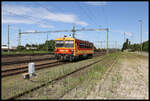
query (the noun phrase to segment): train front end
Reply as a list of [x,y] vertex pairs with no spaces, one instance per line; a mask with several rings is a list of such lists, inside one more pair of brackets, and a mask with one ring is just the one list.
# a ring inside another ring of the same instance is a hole
[[55,41],[55,56],[57,60],[63,61],[68,60],[72,61],[74,56],[75,46],[75,39],[73,38],[67,37],[63,37],[61,38],[57,38]]

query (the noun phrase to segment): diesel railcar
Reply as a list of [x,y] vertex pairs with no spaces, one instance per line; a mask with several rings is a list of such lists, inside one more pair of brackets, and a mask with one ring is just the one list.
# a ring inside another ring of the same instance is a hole
[[75,38],[67,37],[60,37],[62,38],[57,38],[55,41],[55,56],[57,60],[63,60],[61,61],[67,60],[71,61],[78,60],[81,58],[92,57],[94,53],[94,48],[93,43],[87,41],[81,40]]

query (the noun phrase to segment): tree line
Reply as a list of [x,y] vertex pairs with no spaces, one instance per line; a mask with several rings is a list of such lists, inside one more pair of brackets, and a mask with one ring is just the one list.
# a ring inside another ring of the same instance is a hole
[[[134,43],[136,44],[131,44],[131,43],[127,38],[125,43],[124,41],[124,43],[122,48],[122,52],[123,51],[127,49],[130,49],[130,51],[140,51],[141,49],[141,44]],[[142,43],[142,51],[148,52],[148,48],[149,40]]]
[[24,46],[18,46],[17,49],[19,51],[26,50],[30,50],[43,51],[54,51],[55,47],[55,40],[49,40],[45,41],[45,43],[41,44],[36,45],[38,44],[33,44],[29,45],[31,44],[27,44]]

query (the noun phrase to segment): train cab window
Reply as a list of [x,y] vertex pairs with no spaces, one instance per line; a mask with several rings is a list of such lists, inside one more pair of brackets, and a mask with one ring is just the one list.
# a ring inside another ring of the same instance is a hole
[[85,44],[84,43],[80,43],[80,48],[85,48]]
[[75,47],[78,48],[78,43],[75,43]]
[[56,47],[64,47],[64,42],[62,41],[56,41]]
[[65,47],[74,47],[74,41],[72,40],[67,40],[69,41],[65,41]]

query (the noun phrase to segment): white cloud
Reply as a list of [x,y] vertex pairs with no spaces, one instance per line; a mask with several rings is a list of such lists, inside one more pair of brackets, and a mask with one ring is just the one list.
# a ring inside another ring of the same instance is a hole
[[100,2],[86,2],[87,4],[97,6],[102,6],[107,5],[107,2],[102,1]]
[[26,32],[36,32],[36,30],[29,30]]
[[81,21],[77,21],[76,24],[83,25],[83,26],[87,26],[88,24],[88,23]]
[[40,23],[39,26],[43,28],[54,28],[54,26],[46,24]]
[[[2,12],[3,18],[2,16],[3,23],[19,23],[32,24],[36,24],[37,22],[40,23],[38,22],[43,22],[43,20],[47,20],[60,22],[67,23],[72,23],[83,26],[87,26],[89,24],[86,22],[78,20],[77,16],[73,14],[58,13],[52,12],[51,12],[45,8],[39,7],[31,7],[16,5],[5,5],[3,6],[2,7]],[[8,19],[4,18],[7,16],[17,16],[25,18],[21,20],[19,19],[15,19],[17,18],[12,17]],[[45,24],[44,26],[44,24],[40,24],[41,27],[54,28],[54,26]]]
[[75,14],[71,14],[57,13],[48,12],[44,15],[43,13],[43,18],[45,19],[49,19],[49,20],[61,22],[68,23],[74,23],[79,25],[86,26],[89,24],[83,21],[79,21],[77,17],[78,16],[73,15]]
[[2,8],[2,13],[5,14],[9,15],[10,14],[21,15],[25,15],[32,10],[30,9],[32,8],[23,7],[25,6],[11,5],[3,5]]
[[18,19],[10,17],[2,17],[2,23],[11,24],[20,24],[18,23],[25,24],[33,24],[36,23],[32,20],[28,19]]
[[133,33],[131,32],[125,32],[126,35],[131,36],[132,36]]

